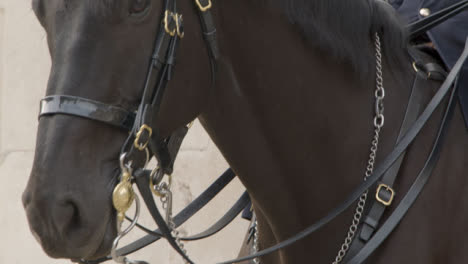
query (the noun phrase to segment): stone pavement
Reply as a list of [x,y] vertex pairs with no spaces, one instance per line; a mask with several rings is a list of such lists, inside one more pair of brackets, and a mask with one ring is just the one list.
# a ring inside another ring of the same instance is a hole
[[[50,64],[45,34],[35,18],[30,6],[32,0],[0,0],[0,178],[1,182],[0,201],[0,264],[23,264],[30,263],[41,264],[70,263],[64,260],[53,260],[46,256],[30,232],[21,202],[21,195],[28,179],[33,159],[39,99],[44,95]],[[226,163],[199,124],[197,122],[190,132],[182,148],[174,173],[175,212],[187,204],[210,184],[212,180],[227,168]],[[236,256],[248,225],[246,221],[238,219],[215,237],[198,242],[187,243],[186,247],[191,257],[198,263],[213,263]],[[236,180],[211,204],[185,226],[180,229],[181,234],[191,234],[196,233],[207,227],[235,202],[242,192],[243,186]],[[171,264],[183,263],[179,257],[171,250],[165,242],[160,242],[132,256],[149,261],[150,263]],[[146,211],[140,222],[155,227]],[[139,237],[143,234],[136,232],[123,242]]]

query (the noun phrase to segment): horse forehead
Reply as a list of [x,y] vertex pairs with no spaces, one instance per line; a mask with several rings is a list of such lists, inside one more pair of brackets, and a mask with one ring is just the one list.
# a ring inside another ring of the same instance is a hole
[[[74,9],[79,6],[84,7],[83,11],[84,10],[90,14],[92,14],[96,16],[107,17],[115,13],[114,11],[120,10],[120,8],[124,3],[126,1],[118,0],[54,0],[51,2],[55,2],[51,8],[55,9],[56,11],[73,12]],[[51,1],[49,0],[32,0],[35,1]]]
[[[86,0],[85,2],[93,9],[98,12],[101,13],[108,13],[108,12],[113,10],[123,3],[123,1],[119,0]],[[83,1],[81,0],[72,0],[75,1]]]
[[69,14],[79,6],[84,7],[87,12],[99,16],[103,16],[105,17],[110,15],[120,8],[124,3],[124,1],[118,0],[31,0],[33,10],[36,14],[40,18],[48,17],[54,14],[62,13],[67,13]]

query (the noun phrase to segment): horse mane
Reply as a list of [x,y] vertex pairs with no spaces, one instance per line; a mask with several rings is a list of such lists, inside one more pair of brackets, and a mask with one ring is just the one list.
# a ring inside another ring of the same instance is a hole
[[391,62],[395,63],[404,58],[404,53],[406,34],[400,20],[392,6],[382,0],[272,0],[280,3],[291,23],[297,26],[307,41],[316,47],[330,54],[336,59],[351,64],[356,71],[366,73],[373,67],[375,59],[374,38],[375,32],[379,34],[384,55]]

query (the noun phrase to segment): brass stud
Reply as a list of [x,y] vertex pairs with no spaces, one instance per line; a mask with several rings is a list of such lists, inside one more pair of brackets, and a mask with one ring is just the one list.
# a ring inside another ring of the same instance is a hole
[[422,8],[419,10],[419,14],[424,17],[426,17],[430,15],[431,13],[430,9],[426,8]]

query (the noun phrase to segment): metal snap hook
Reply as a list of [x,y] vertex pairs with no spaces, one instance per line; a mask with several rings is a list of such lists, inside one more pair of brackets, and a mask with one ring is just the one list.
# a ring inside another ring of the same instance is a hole
[[[157,196],[161,197],[165,196],[165,189],[170,187],[172,184],[172,175],[168,174],[166,174],[159,168],[161,167],[156,167],[151,173],[149,179],[149,183],[151,191]],[[162,182],[164,178],[166,175],[168,176],[167,183],[166,182]]]

